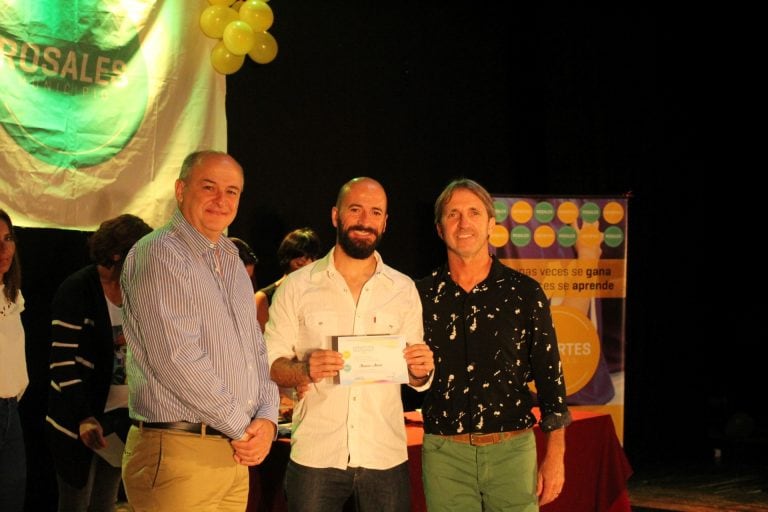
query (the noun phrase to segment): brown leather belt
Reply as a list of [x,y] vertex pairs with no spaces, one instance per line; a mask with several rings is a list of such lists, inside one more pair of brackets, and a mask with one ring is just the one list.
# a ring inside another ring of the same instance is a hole
[[178,422],[147,422],[132,420],[132,424],[142,429],[150,429],[173,430],[197,434],[204,436],[215,436],[227,438],[228,436],[217,430],[203,423],[193,423],[180,421]]
[[453,435],[445,435],[435,434],[436,436],[455,442],[477,446],[486,446],[499,443],[530,431],[530,429],[523,429],[521,430],[489,433],[485,434],[477,433],[472,433]]

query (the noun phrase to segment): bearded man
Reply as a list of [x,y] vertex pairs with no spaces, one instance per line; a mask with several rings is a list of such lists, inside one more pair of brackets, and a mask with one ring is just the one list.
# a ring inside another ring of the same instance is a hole
[[353,498],[357,511],[406,512],[410,510],[409,475],[407,461],[407,442],[399,383],[340,385],[333,382],[344,365],[342,354],[332,349],[332,336],[382,334],[403,335],[408,345],[403,352],[408,371],[410,386],[420,391],[428,388],[434,366],[432,352],[424,342],[420,301],[413,280],[385,264],[376,249],[386,228],[387,218],[387,196],[381,184],[369,177],[357,177],[344,184],[331,211],[331,220],[337,231],[336,244],[325,257],[288,275],[273,297],[265,332],[272,378],[279,386],[299,388],[302,397],[294,407],[290,459],[286,474],[286,490],[289,511],[339,512],[348,498]]

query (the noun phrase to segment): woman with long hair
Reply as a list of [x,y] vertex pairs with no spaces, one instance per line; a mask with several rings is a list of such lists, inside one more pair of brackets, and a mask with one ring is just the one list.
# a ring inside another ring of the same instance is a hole
[[7,512],[23,511],[26,481],[26,457],[22,429],[18,409],[18,403],[29,382],[25,354],[25,335],[20,315],[24,308],[24,299],[21,292],[21,272],[13,225],[9,216],[4,210],[0,209],[0,510]]

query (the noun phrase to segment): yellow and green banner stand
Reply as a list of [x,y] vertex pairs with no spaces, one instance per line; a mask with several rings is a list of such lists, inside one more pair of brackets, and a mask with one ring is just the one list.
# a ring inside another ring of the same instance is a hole
[[494,196],[496,225],[490,236],[490,250],[505,264],[537,280],[541,285],[550,301],[566,384],[567,400],[571,408],[611,414],[619,439],[623,439],[625,350],[625,319],[628,199],[624,197],[570,197]]

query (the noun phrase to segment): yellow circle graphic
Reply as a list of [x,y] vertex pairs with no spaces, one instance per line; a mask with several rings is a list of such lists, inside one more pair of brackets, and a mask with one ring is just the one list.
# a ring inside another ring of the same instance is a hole
[[509,232],[506,227],[497,223],[492,229],[490,233],[489,242],[492,246],[498,248],[503,247],[509,243]]
[[554,230],[551,226],[547,225],[542,225],[537,228],[534,232],[533,237],[535,242],[539,247],[546,248],[551,246],[555,242],[556,238],[556,234]]
[[520,200],[515,202],[510,209],[510,216],[514,222],[521,223],[526,223],[532,218],[533,214],[533,208],[528,202]]
[[602,241],[602,235],[599,230],[597,226],[593,225],[586,225],[579,231],[578,238],[578,242],[582,244],[587,247],[596,247],[600,245]]
[[552,316],[558,341],[558,347],[560,354],[566,386],[566,394],[569,396],[581,390],[592,378],[597,368],[601,350],[599,337],[596,329],[588,317],[577,309],[567,306],[560,305],[551,307]]
[[603,209],[603,217],[608,223],[612,224],[616,224],[620,222],[624,217],[624,209],[622,205],[617,202],[613,201],[606,204]]
[[557,217],[561,222],[565,224],[570,224],[577,220],[579,214],[579,210],[578,206],[574,203],[570,201],[566,201],[561,203],[557,209]]

